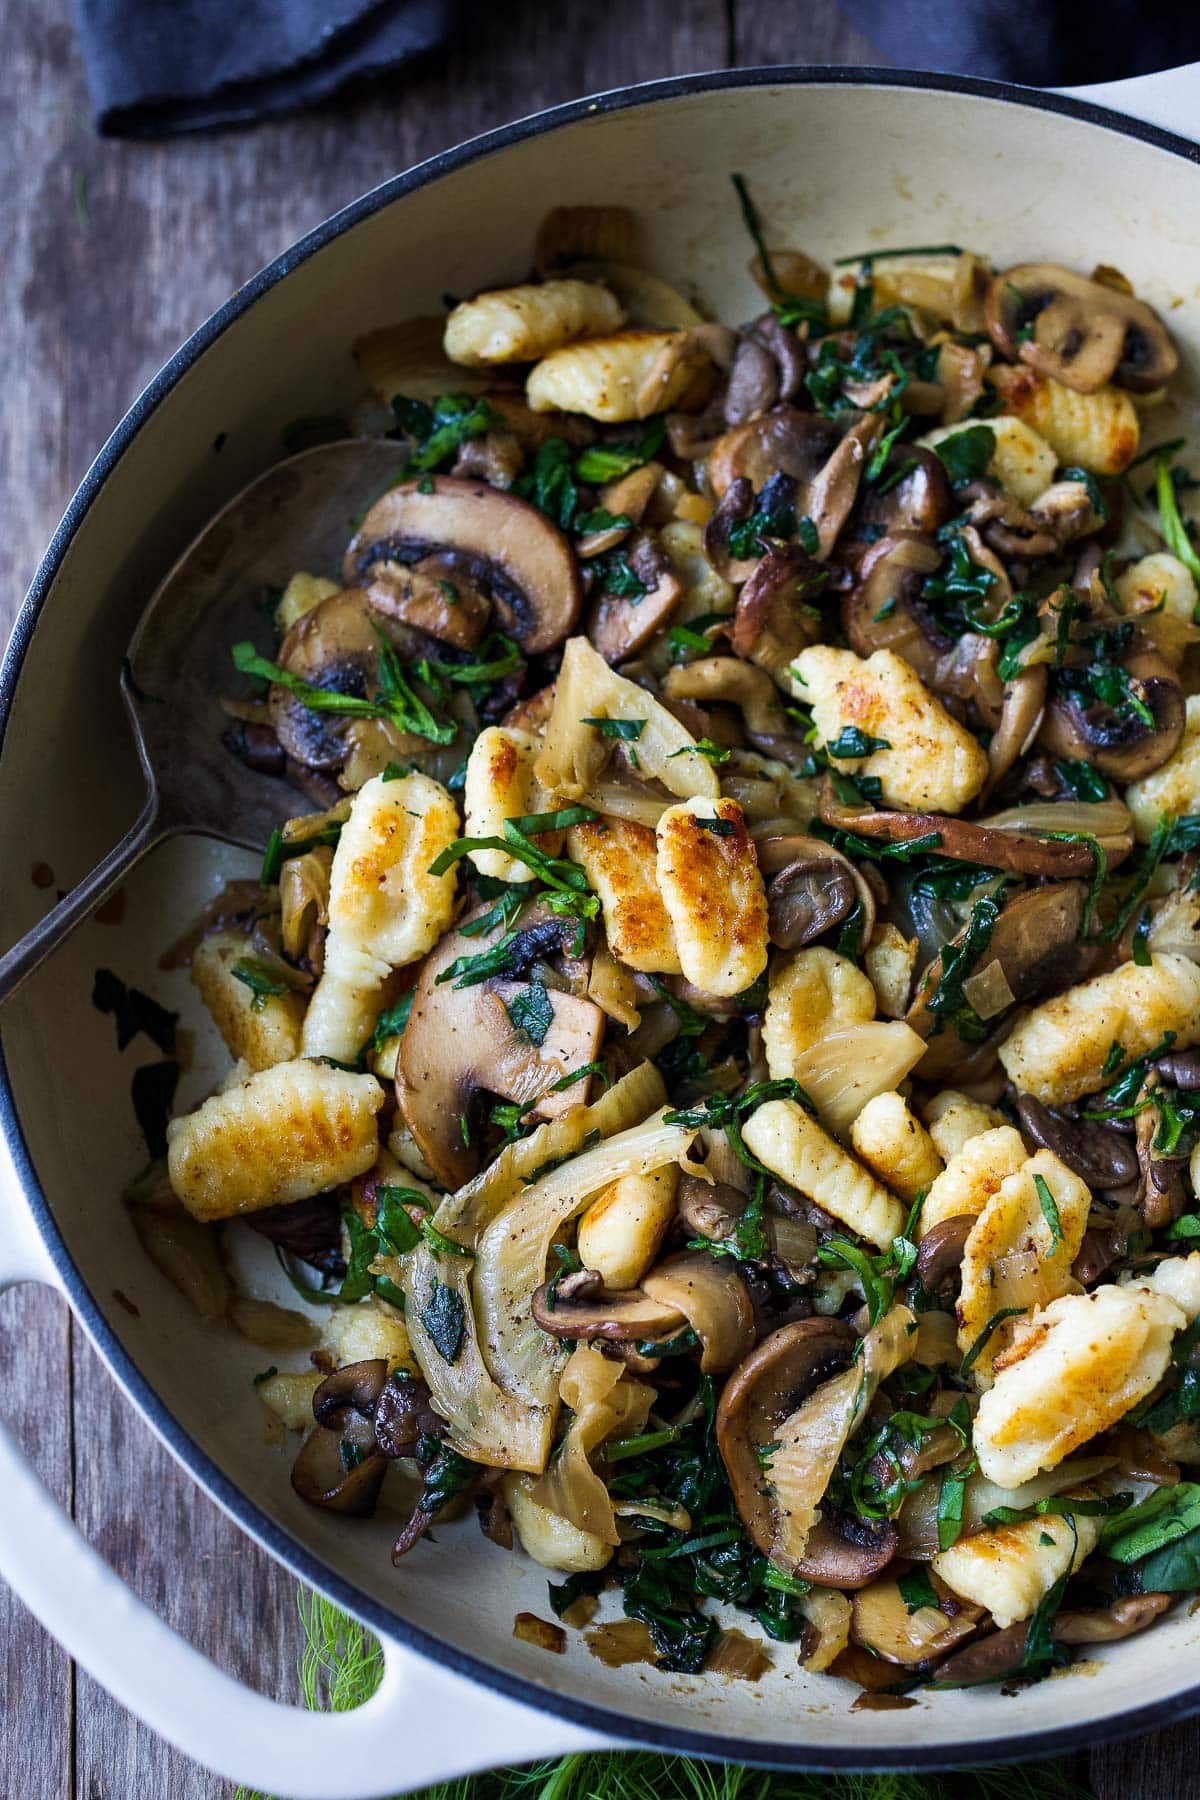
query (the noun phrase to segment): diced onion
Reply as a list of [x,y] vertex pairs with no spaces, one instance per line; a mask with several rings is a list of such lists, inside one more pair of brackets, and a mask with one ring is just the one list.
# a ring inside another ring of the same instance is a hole
[[993,958],[986,966],[966,979],[962,985],[963,996],[980,1019],[986,1021],[998,1015],[1015,1003],[1015,998],[999,959]]

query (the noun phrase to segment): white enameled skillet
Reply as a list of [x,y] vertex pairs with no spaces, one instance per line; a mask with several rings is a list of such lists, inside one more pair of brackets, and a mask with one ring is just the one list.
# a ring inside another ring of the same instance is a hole
[[[438,306],[441,295],[522,278],[538,220],[551,204],[615,201],[637,208],[652,268],[698,288],[725,319],[748,317],[757,304],[729,172],[749,176],[774,238],[824,257],[889,244],[958,240],[996,260],[1115,264],[1166,317],[1182,345],[1186,386],[1200,374],[1200,152],[1188,139],[1200,101],[1200,65],[1077,98],[936,76],[863,70],[760,70],[676,79],[581,101],[515,124],[433,159],[346,209],[251,281],[169,363],[119,426],[76,495],[35,579],[0,674],[0,943],[12,943],[44,904],[27,871],[41,860],[69,887],[133,821],[142,792],[118,697],[119,662],[141,607],[179,550],[230,495],[277,457],[281,427],[297,416],[338,412],[358,394],[349,345],[364,331]],[[578,1641],[560,1658],[512,1638],[516,1611],[546,1612],[545,1573],[460,1527],[391,1569],[387,1521],[349,1522],[304,1506],[288,1485],[289,1451],[268,1446],[250,1377],[264,1353],[198,1322],[138,1249],[117,1196],[142,1159],[128,1095],[135,1050],[116,1056],[111,1025],[90,1004],[93,970],[105,963],[201,1024],[186,978],[157,971],[157,955],[230,872],[246,872],[252,859],[206,841],[174,839],[132,876],[122,926],[86,926],[5,1009],[0,1067],[0,1285],[37,1279],[63,1291],[122,1388],[196,1480],[261,1544],[380,1633],[388,1655],[383,1688],[359,1713],[319,1717],[275,1705],[222,1675],[128,1593],[32,1476],[10,1438],[0,1433],[0,1572],[78,1661],[150,1725],[222,1774],[309,1800],[359,1800],[502,1762],[624,1742],[787,1767],[952,1766],[1038,1755],[1165,1723],[1200,1708],[1200,1619],[1183,1606],[1150,1632],[1012,1698],[989,1689],[929,1695],[909,1710],[853,1713],[848,1685],[802,1673],[788,1652],[758,1684],[602,1667]],[[219,1067],[203,1033],[179,1100],[191,1104]]]

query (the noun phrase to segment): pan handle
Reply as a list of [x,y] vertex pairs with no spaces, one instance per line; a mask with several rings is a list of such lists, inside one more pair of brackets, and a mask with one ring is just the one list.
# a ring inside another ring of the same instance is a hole
[[[615,1741],[509,1699],[459,1675],[384,1637],[384,1672],[380,1688],[366,1704],[348,1713],[314,1713],[261,1696],[221,1670],[146,1606],[81,1535],[74,1522],[40,1482],[11,1433],[0,1423],[0,1575],[63,1648],[132,1713],[195,1761],[234,1782],[301,1800],[369,1800],[438,1783],[491,1767],[619,1746]],[[28,1279],[60,1285],[24,1206],[12,1169],[0,1163],[0,1291]]]
[[1056,90],[1071,98],[1092,102],[1135,119],[1158,126],[1191,140],[1200,139],[1200,61],[1175,68],[1118,81]]

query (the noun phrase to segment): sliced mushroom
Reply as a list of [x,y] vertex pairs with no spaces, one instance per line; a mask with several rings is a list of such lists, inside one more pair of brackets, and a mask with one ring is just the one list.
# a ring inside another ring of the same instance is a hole
[[602,590],[593,603],[588,616],[587,635],[604,659],[611,664],[623,662],[644,645],[669,619],[684,591],[684,585],[658,541],[640,532],[632,542],[628,555],[629,566],[647,591],[635,597],[614,595]]
[[527,1107],[540,1118],[549,1118],[586,1099],[586,1082],[554,1092],[554,1083],[597,1058],[605,1015],[590,1001],[552,989],[543,989],[551,1015],[539,1044],[513,1022],[508,1009],[527,988],[510,980],[494,979],[464,988],[439,979],[457,958],[476,956],[496,943],[500,932],[474,937],[449,932],[422,963],[410,1015],[397,1056],[396,1091],[399,1111],[435,1177],[449,1189],[462,1185],[478,1168],[480,1155],[475,1116],[478,1097],[487,1092]]
[[886,1520],[864,1520],[853,1514],[831,1515],[827,1512],[810,1531],[803,1556],[792,1563],[792,1572],[800,1578],[826,1586],[852,1591],[862,1589],[875,1580],[897,1553],[900,1532],[894,1522]]
[[543,513],[523,500],[477,481],[437,475],[391,489],[370,509],[346,554],[347,579],[369,586],[373,595],[394,592],[414,565],[423,568],[432,557],[452,583],[457,577],[489,601],[503,626],[529,654],[540,654],[562,643],[580,615],[582,596],[577,561],[565,536]]
[[752,744],[769,754],[785,731],[787,722],[779,692],[765,671],[738,657],[711,656],[671,668],[663,680],[663,694],[671,700],[723,701],[738,707],[742,713],[747,736]]
[[731,1236],[746,1207],[748,1197],[734,1186],[718,1181],[710,1182],[696,1176],[682,1174],[676,1192],[676,1212],[685,1231],[691,1236],[700,1236],[713,1242],[722,1242]]
[[341,1223],[340,1208],[335,1194],[321,1194],[302,1200],[265,1209],[244,1215],[244,1224],[300,1260],[325,1272],[336,1272],[344,1267],[341,1255]]
[[753,1346],[755,1337],[754,1313],[745,1284],[730,1261],[702,1250],[681,1252],[660,1262],[642,1279],[643,1292],[659,1305],[678,1308],[702,1344],[701,1365],[702,1373],[720,1373],[734,1367]]
[[966,1686],[1005,1679],[1020,1669],[1026,1650],[1029,1626],[1028,1621],[1021,1621],[1000,1631],[992,1632],[951,1655],[937,1667],[936,1676],[939,1684],[951,1686]]
[[1127,1137],[1095,1121],[1076,1118],[1046,1106],[1031,1094],[1020,1094],[1017,1107],[1021,1128],[1034,1145],[1051,1150],[1092,1189],[1106,1191],[1120,1187],[1138,1177],[1138,1159],[1134,1147]]
[[855,1338],[849,1326],[836,1318],[813,1317],[784,1326],[764,1340],[730,1376],[723,1391],[716,1418],[717,1441],[739,1514],[756,1546],[768,1556],[775,1544],[776,1522],[769,1486],[757,1452],[775,1440],[779,1426],[826,1377],[848,1366]]
[[348,1516],[368,1516],[373,1513],[388,1465],[388,1458],[374,1446],[369,1426],[362,1429],[365,1440],[317,1425],[304,1441],[293,1464],[291,1480],[295,1492],[308,1503]]
[[854,1594],[851,1639],[887,1661],[915,1669],[929,1665],[974,1631],[985,1611],[980,1607],[947,1600],[945,1610],[930,1604],[911,1611],[895,1575],[888,1575]]
[[1060,672],[1057,690],[1048,707],[1039,742],[1051,756],[1085,761],[1121,783],[1140,779],[1161,767],[1177,750],[1185,728],[1184,698],[1178,675],[1157,652],[1137,649],[1125,661],[1125,670],[1140,700],[1153,716],[1149,725],[1127,707],[1118,710],[1070,691],[1071,668]]
[[[1076,942],[1082,921],[1086,890],[1081,882],[1051,883],[1019,893],[1000,908],[986,951],[987,961],[997,961],[1014,1003],[1029,999],[1048,981],[1060,975],[1064,951]],[[922,1036],[930,1037],[937,1021],[928,1004],[940,981],[944,952],[935,958],[924,974],[906,1018],[908,1024]],[[941,1035],[951,1041],[948,1048],[953,1055],[956,1035],[950,1028]],[[920,1068],[923,1075],[930,1073],[924,1060]],[[962,933],[948,948],[961,943]]]
[[708,481],[720,501],[736,478],[746,478],[756,494],[773,474],[782,473],[798,482],[811,482],[835,450],[840,434],[837,424],[822,415],[781,404],[753,421],[735,427],[720,437],[707,458]]
[[[790,951],[814,942],[833,927],[842,923],[860,902],[860,884],[852,865],[841,853],[817,839],[809,839],[809,853],[799,855],[772,877],[767,890],[770,940],[778,947]],[[871,927],[869,923],[860,940],[868,942]],[[871,923],[875,909],[870,903]]]
[[413,1455],[422,1437],[443,1437],[447,1429],[445,1422],[432,1408],[429,1388],[423,1380],[399,1368],[385,1382],[375,1404],[373,1422],[376,1441],[381,1451],[389,1458]]
[[922,1237],[915,1265],[917,1277],[924,1291],[931,1296],[949,1295],[957,1286],[966,1241],[976,1221],[974,1214],[959,1214],[946,1219],[934,1226]]
[[1021,671],[1006,684],[999,722],[988,745],[989,774],[985,795],[997,786],[1018,760],[1031,746],[1043,720],[1048,678],[1046,665],[1036,665]]
[[1096,854],[1085,844],[1022,834],[939,814],[899,812],[845,806],[827,781],[821,790],[820,815],[825,824],[854,833],[859,836],[892,844],[906,843],[925,838],[938,839],[928,847],[939,855],[1005,871],[1059,880],[1094,874]]
[[[1140,1183],[1135,1204],[1147,1226],[1153,1230],[1163,1228],[1178,1219],[1188,1206],[1187,1156],[1164,1156],[1155,1152],[1154,1145],[1158,1120],[1157,1107],[1145,1104],[1137,1115],[1134,1138]],[[1151,1071],[1142,1086],[1140,1098],[1145,1101],[1159,1084],[1158,1073]]]
[[883,538],[866,552],[859,565],[857,584],[841,603],[841,625],[855,654],[866,658],[878,649],[888,649],[905,658],[928,686],[936,680],[941,657],[948,646],[919,603],[924,580],[938,568],[942,557],[934,544],[918,533],[896,533]]
[[347,1426],[352,1415],[371,1421],[388,1375],[386,1358],[376,1358],[345,1365],[328,1376],[315,1391],[312,1402],[314,1417],[319,1425],[340,1432]]
[[779,398],[779,373],[777,365],[769,350],[752,335],[743,335],[739,340],[729,374],[724,403],[724,416],[728,426],[738,426],[756,418],[771,408]]
[[1054,1622],[1053,1635],[1055,1641],[1071,1644],[1119,1641],[1146,1629],[1169,1608],[1176,1596],[1166,1592],[1151,1592],[1123,1597],[1102,1608],[1060,1612]]
[[752,573],[762,552],[762,546],[750,557],[736,555],[730,547],[731,534],[735,528],[746,523],[754,513],[756,504],[753,486],[748,478],[739,476],[732,480],[704,528],[703,541],[705,555],[722,579],[735,584],[745,581]]
[[1186,1092],[1200,1091],[1200,1050],[1173,1051],[1157,1058],[1153,1066],[1164,1083]]
[[877,482],[860,493],[851,535],[858,535],[863,528],[890,536],[901,531],[934,535],[949,519],[956,507],[944,465],[935,452],[921,445],[906,443],[892,445]]
[[869,453],[882,428],[882,421],[877,415],[869,414],[851,425],[827,461],[809,483],[802,497],[803,510],[816,529],[818,541],[817,558],[823,562],[829,557],[855,503]]
[[[1104,1608],[1059,1613],[1051,1627],[1052,1640],[1062,1643],[1112,1642],[1135,1634],[1151,1625],[1169,1606],[1174,1596],[1157,1593],[1125,1597]],[[935,1673],[939,1684],[958,1687],[1002,1680],[1020,1672],[1027,1646],[1030,1621],[1024,1620],[981,1638],[939,1664]]]
[[[366,698],[377,684],[382,620],[372,610],[368,594],[360,588],[348,588],[322,601],[300,617],[288,631],[278,653],[277,664],[316,688],[361,699]],[[270,690],[271,723],[285,755],[312,770],[333,770],[345,762],[349,717],[332,712],[312,710],[280,684]]]
[[633,1343],[666,1340],[680,1333],[688,1322],[682,1310],[669,1302],[653,1299],[641,1288],[606,1291],[596,1271],[581,1271],[579,1276],[564,1278],[556,1288],[553,1282],[543,1284],[534,1293],[531,1305],[532,1317],[541,1330],[560,1338]]
[[1128,294],[1053,264],[1026,264],[1000,272],[991,282],[985,306],[987,328],[994,342],[1007,355],[1078,391],[1091,394],[1110,381],[1136,392],[1150,392],[1170,382],[1178,368],[1178,354],[1168,332],[1152,308]]
[[784,686],[787,671],[801,650],[821,636],[822,620],[811,600],[826,580],[826,574],[797,543],[771,547],[758,563],[740,591],[730,641],[735,654],[765,669],[779,685]]
[[770,354],[775,364],[777,383],[777,397],[780,402],[791,402],[799,392],[806,370],[806,363],[801,346],[794,332],[782,324],[774,311],[769,311],[755,320],[749,331]]

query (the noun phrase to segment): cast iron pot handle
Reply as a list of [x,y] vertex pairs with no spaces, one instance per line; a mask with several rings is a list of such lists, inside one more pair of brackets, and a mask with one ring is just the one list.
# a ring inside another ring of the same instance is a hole
[[1058,90],[1069,97],[1094,103],[1135,119],[1161,127],[1189,139],[1200,138],[1200,62],[1124,80]]
[[[86,1541],[66,1512],[41,1484],[10,1432],[0,1423],[0,1575],[65,1650],[131,1712],[188,1756],[231,1781],[299,1800],[372,1800],[488,1768],[577,1752],[621,1747],[610,1740],[517,1702],[513,1702],[383,1637],[384,1675],[378,1691],[363,1707],[342,1714],[316,1714],[260,1696],[221,1670],[149,1609]],[[15,1175],[5,1161],[0,1167],[0,1291],[28,1279],[61,1286],[25,1207]]]

